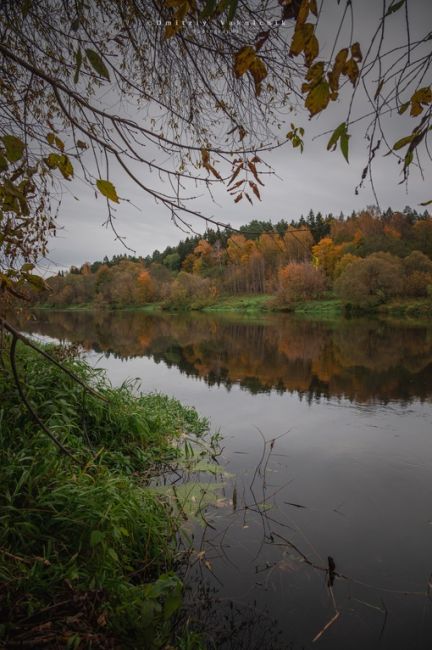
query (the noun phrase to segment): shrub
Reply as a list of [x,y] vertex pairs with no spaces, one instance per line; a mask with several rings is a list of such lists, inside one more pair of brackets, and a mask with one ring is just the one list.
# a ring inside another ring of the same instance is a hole
[[350,253],[346,253],[336,264],[334,273],[335,277],[335,278],[339,277],[349,264],[361,258]]
[[335,292],[345,305],[349,305],[356,308],[365,309],[373,308],[385,302],[390,298],[400,294],[403,289],[403,282],[402,263],[400,259],[388,253],[375,253],[365,258],[352,261],[343,271],[334,284]]
[[423,253],[419,251],[412,251],[403,261],[403,266],[405,274],[404,281],[404,293],[408,296],[419,297],[428,295],[428,286],[432,286],[432,261]]
[[326,278],[324,272],[321,268],[316,268],[307,262],[299,263],[293,262],[280,269],[278,274],[279,286],[277,294],[277,301],[281,304],[304,300],[316,299],[323,295],[326,289]]
[[163,305],[167,308],[182,310],[190,307],[198,309],[211,304],[217,299],[218,292],[214,284],[210,279],[201,277],[197,275],[184,272],[180,272],[170,287],[169,293]]

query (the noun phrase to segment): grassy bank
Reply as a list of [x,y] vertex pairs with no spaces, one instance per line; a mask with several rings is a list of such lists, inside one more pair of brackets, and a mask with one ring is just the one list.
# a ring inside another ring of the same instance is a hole
[[246,312],[267,311],[272,310],[271,303],[273,296],[264,294],[264,295],[253,294],[251,295],[225,296],[220,298],[214,304],[204,307],[201,311],[210,312],[239,311]]
[[[246,313],[286,312],[306,316],[321,318],[334,318],[342,316],[347,313],[341,301],[336,298],[328,297],[322,299],[299,302],[288,305],[278,305],[271,294],[254,294],[250,295],[224,296],[218,298],[214,303],[200,307],[194,304],[190,305],[186,303],[177,308],[161,303],[151,303],[140,306],[132,306],[120,308],[108,308],[113,311],[139,311],[151,313],[156,313],[161,310],[175,313],[179,312],[198,311],[209,313],[239,312]],[[361,309],[351,310],[351,315],[385,315],[403,318],[432,318],[432,300],[428,298],[400,298],[367,310]],[[37,309],[60,311],[87,311],[98,310],[99,308],[91,304],[73,305],[67,307],[56,307],[45,305],[36,306]]]
[[41,420],[74,456],[75,460],[61,453],[30,416],[17,391],[6,355],[0,368],[0,448],[2,453],[0,511],[0,645],[5,647],[128,648],[196,647],[194,635],[187,635],[192,644],[184,638],[175,623],[182,601],[182,584],[174,571],[178,557],[176,537],[179,523],[175,508],[148,485],[179,457],[179,448],[172,443],[183,434],[200,435],[207,429],[207,422],[199,417],[194,409],[183,407],[178,401],[159,395],[135,396],[129,386],[113,389],[102,375],[80,360],[66,359],[64,363],[84,380],[94,386],[103,399],[86,391],[60,369],[20,343],[17,369],[25,387],[25,393]]
[[378,313],[388,316],[407,318],[432,318],[432,299],[428,298],[419,298],[417,299],[404,299],[392,300],[378,308]]
[[137,306],[135,305],[131,305],[122,307],[112,306],[104,306],[102,307],[93,303],[81,303],[83,304],[73,305],[59,306],[48,304],[36,304],[31,308],[46,311],[85,311],[97,311],[101,310],[114,311],[136,311],[151,312],[160,311],[162,308],[162,303],[149,303]]

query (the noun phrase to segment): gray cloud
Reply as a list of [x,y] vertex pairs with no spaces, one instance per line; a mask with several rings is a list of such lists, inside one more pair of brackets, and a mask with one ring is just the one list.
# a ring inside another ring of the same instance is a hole
[[[325,150],[329,135],[314,139],[318,134],[335,128],[346,117],[346,104],[343,91],[340,100],[318,119],[309,121],[304,113],[293,114],[285,118],[280,133],[285,136],[291,121],[306,128],[305,150],[302,155],[288,144],[262,157],[274,168],[275,175],[263,177],[262,201],[250,206],[245,200],[236,205],[223,187],[214,190],[215,201],[205,192],[190,205],[204,214],[237,227],[253,219],[295,219],[311,209],[325,213],[349,213],[376,202],[369,182],[355,195],[354,190],[367,159],[365,145],[365,128],[363,122],[353,129],[350,144],[350,165],[346,163],[339,151],[329,153]],[[60,212],[58,237],[52,240],[49,259],[43,265],[50,272],[74,264],[127,252],[110,229],[101,226],[106,219],[106,205],[103,200],[94,198],[94,191],[79,185],[79,202],[70,193],[64,196]],[[115,225],[125,242],[141,256],[175,244],[186,235],[172,223],[169,212],[137,187],[121,173],[114,170],[113,177],[120,195],[128,198],[130,202],[122,201],[116,211]],[[378,151],[374,167],[374,181],[381,208],[403,209],[407,204],[417,208],[420,202],[432,198],[430,190],[430,163],[425,169],[425,182],[414,169],[408,188],[400,183],[400,168],[392,158],[386,158]],[[371,0],[353,2],[356,11],[354,36],[364,45],[369,42],[383,6]],[[432,5],[421,0],[408,0],[410,12],[410,35],[412,40],[421,35],[432,25]],[[390,115],[386,117],[386,133],[391,144],[414,128],[409,116],[403,121]],[[336,23],[336,12],[340,11],[335,2],[320,22],[320,41],[330,49]],[[387,25],[387,41],[397,47],[406,36],[403,12],[398,12]],[[156,175],[150,176],[147,168],[141,167],[136,172],[161,189],[161,182]],[[361,90],[356,109],[358,116],[367,109],[366,95]],[[205,223],[195,218],[186,218],[195,230],[202,233],[205,229]],[[372,75],[367,82],[373,93],[376,85]],[[167,158],[154,148],[155,159]],[[343,30],[340,39],[341,46],[348,36]],[[430,78],[424,77],[423,86],[430,82]],[[191,194],[197,194],[196,188],[190,186]]]

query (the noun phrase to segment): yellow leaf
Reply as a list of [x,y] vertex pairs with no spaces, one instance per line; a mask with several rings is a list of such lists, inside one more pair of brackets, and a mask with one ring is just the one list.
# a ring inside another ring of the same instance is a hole
[[67,155],[64,154],[59,156],[59,161],[57,165],[58,168],[64,177],[65,179],[69,179],[73,174],[74,172],[73,167]]
[[44,159],[47,166],[51,169],[57,168],[62,174],[64,178],[68,180],[72,177],[74,172],[72,164],[69,159],[67,155],[62,154],[50,153],[48,157]]
[[176,35],[177,32],[179,31],[180,27],[179,25],[167,24],[165,30],[165,39],[167,40],[171,38]]
[[297,25],[299,26],[304,24],[308,16],[310,7],[309,4],[309,0],[303,0],[300,6],[297,18]]
[[64,143],[59,137],[55,136],[55,143],[59,150],[60,149],[63,153],[64,149]]
[[316,37],[313,33],[305,44],[304,53],[306,64],[308,66],[310,66],[315,58],[318,56],[319,50],[319,44]]
[[346,62],[346,63],[344,67],[343,72],[349,78],[353,85],[354,86],[357,80],[359,73],[359,69],[356,61],[352,58]]
[[187,0],[165,0],[165,7],[176,9],[174,13],[172,22],[166,23],[165,34],[165,38],[168,40],[174,36],[182,29],[183,25],[183,21],[187,14],[194,8],[191,3]]
[[324,71],[324,62],[320,61],[312,65],[309,69],[306,76],[306,80],[311,82],[312,85],[314,85],[322,79]]
[[311,89],[305,101],[305,106],[309,111],[311,116],[312,116],[320,112],[326,108],[330,100],[330,90],[328,82],[322,81]]
[[422,104],[427,105],[432,104],[432,91],[431,87],[424,87],[419,89],[412,95],[411,100],[411,105],[410,116],[417,116],[423,112],[423,108]]
[[235,54],[234,63],[234,72],[237,78],[241,77],[250,67],[256,57],[256,53],[254,49],[250,46],[245,46]]
[[317,17],[318,13],[317,4],[316,0],[309,0],[309,7],[312,14]]
[[359,62],[363,61],[362,60],[362,55],[360,47],[360,43],[356,42],[351,46],[351,54],[353,59]]
[[332,71],[328,73],[328,79],[332,90],[335,91],[339,90],[339,82],[340,76],[344,69],[348,55],[348,49],[343,47],[338,53],[335,58],[334,65]]
[[412,102],[411,104],[410,115],[413,117],[415,117],[421,114],[423,110],[423,108],[420,103],[416,102]]
[[290,55],[295,56],[301,53],[305,49],[308,42],[313,36],[314,32],[314,25],[311,23],[306,23],[301,25],[297,25],[293,36],[290,48]]
[[257,97],[261,94],[261,83],[267,75],[267,69],[264,63],[260,57],[256,56],[250,65],[249,70],[254,80],[255,86],[255,93]]
[[108,180],[99,179],[95,182],[97,187],[101,193],[103,195],[110,200],[116,203],[119,203],[119,198],[117,194],[115,186]]
[[303,50],[305,46],[304,34],[301,25],[295,29],[291,43],[290,48],[290,56],[298,56]]

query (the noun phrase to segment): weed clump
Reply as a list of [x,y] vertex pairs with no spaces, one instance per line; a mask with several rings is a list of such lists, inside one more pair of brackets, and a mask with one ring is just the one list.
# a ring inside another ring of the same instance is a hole
[[171,464],[178,452],[172,440],[184,433],[201,435],[207,428],[207,422],[194,411],[163,395],[136,396],[130,385],[112,389],[103,374],[77,358],[65,360],[66,365],[95,388],[105,401],[86,391],[70,377],[31,350],[18,346],[17,367],[27,397],[41,419],[79,462],[61,454],[34,421],[19,396],[6,360],[0,371],[0,447],[2,452],[0,510],[0,641],[21,647],[161,648],[175,637],[173,619],[182,602],[182,583],[175,574],[177,518],[165,500],[147,486]]

